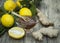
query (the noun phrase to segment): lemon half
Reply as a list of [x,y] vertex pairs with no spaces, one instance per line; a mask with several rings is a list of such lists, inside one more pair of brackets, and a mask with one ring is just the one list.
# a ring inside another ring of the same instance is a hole
[[23,28],[18,27],[15,27],[11,28],[8,32],[9,36],[15,39],[19,39],[23,37],[25,34],[25,30],[24,32]]

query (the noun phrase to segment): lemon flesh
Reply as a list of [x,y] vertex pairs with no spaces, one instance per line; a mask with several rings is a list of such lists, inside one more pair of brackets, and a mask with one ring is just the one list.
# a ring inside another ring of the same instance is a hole
[[26,8],[22,8],[21,10],[20,8],[19,14],[22,16],[27,16],[31,17],[32,15],[32,13],[30,9]]
[[11,28],[8,32],[9,36],[15,39],[19,39],[23,37],[25,34],[25,30],[24,32],[23,28],[18,27],[15,27]]
[[8,14],[4,14],[1,19],[2,25],[6,27],[10,27],[13,26],[14,22],[14,20],[13,16],[7,13]]
[[10,0],[9,0],[5,2],[4,5],[5,10],[10,11],[15,9],[16,7],[16,3],[14,1]]

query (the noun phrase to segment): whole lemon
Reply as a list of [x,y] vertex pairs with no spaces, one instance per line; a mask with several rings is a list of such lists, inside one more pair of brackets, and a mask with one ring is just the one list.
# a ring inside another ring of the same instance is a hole
[[20,15],[23,16],[27,16],[31,17],[32,15],[32,13],[30,9],[26,8],[21,8],[19,12]]
[[5,10],[10,11],[15,9],[16,7],[16,3],[14,1],[10,0],[9,0],[5,2],[4,5]]
[[13,26],[14,22],[14,20],[13,16],[7,13],[8,14],[4,14],[1,19],[1,21],[2,25],[6,27],[10,27]]

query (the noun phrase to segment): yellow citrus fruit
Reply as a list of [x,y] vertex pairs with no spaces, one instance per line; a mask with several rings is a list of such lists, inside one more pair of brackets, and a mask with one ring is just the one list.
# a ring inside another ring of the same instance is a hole
[[10,11],[15,9],[16,7],[16,3],[15,2],[11,0],[12,1],[9,0],[5,2],[4,5],[5,10]]
[[26,8],[21,8],[19,12],[20,15],[23,16],[27,16],[31,17],[32,15],[32,13],[30,9]]
[[15,39],[19,39],[23,37],[25,34],[25,30],[24,32],[23,28],[18,27],[14,27],[10,29],[9,29],[8,33],[10,37],[14,38]]
[[10,27],[13,26],[14,22],[14,20],[13,16],[7,13],[8,14],[4,14],[1,19],[2,25],[6,27]]
[[21,7],[22,6],[20,2],[19,1],[15,2],[17,3],[17,6]]
[[24,1],[22,0],[16,0],[19,1]]
[[7,1],[11,1],[13,0],[9,0]]
[[[16,0],[19,1],[24,1],[22,0]],[[11,1],[12,0],[10,0],[10,1]],[[15,0],[13,0],[13,1],[14,1]]]

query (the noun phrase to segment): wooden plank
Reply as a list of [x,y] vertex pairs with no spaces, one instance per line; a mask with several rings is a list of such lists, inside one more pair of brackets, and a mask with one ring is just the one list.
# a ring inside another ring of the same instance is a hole
[[0,40],[2,40],[0,42],[3,43],[23,43],[23,39],[17,40],[14,39],[8,36],[7,32],[6,34],[3,35]]
[[5,34],[1,37],[0,41],[1,39],[1,43],[5,43],[6,41],[6,34]]
[[25,38],[24,39],[24,43],[31,43],[31,38],[30,34],[26,34]]
[[[6,43],[8,42],[9,43],[23,43],[23,39],[16,40],[10,37],[8,37],[6,41]],[[8,36],[8,35],[7,34],[7,36]]]

